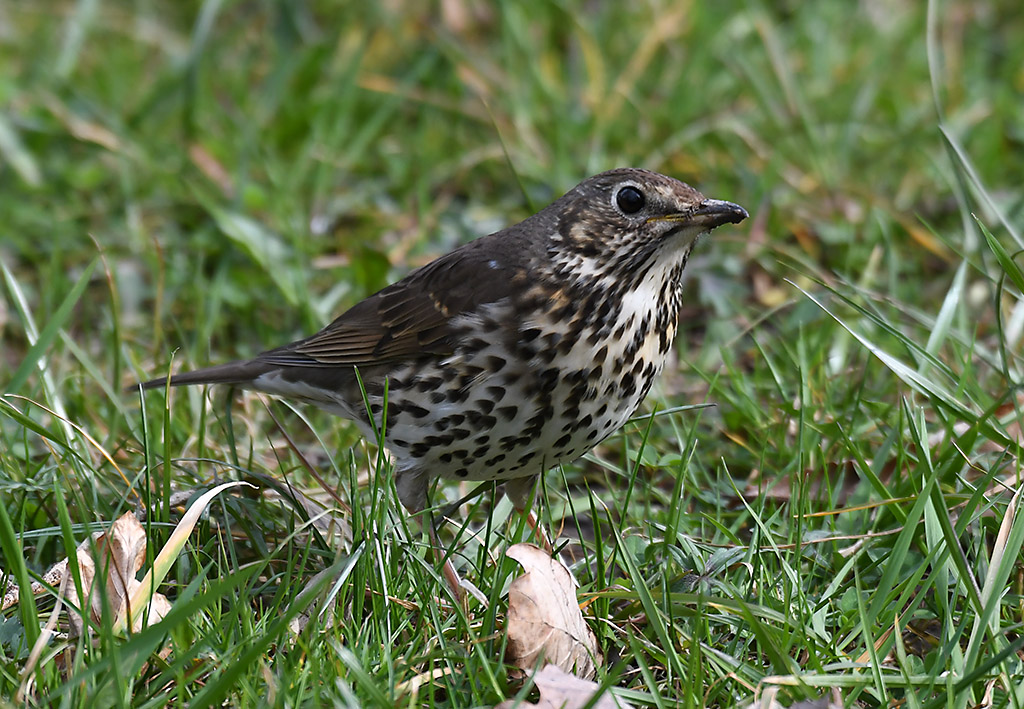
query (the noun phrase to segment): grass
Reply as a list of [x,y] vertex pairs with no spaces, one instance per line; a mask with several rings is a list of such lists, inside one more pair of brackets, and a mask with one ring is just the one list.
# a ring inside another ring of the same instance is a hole
[[[130,706],[199,705],[487,706],[529,691],[503,665],[504,590],[519,568],[501,549],[528,535],[504,502],[484,494],[466,512],[475,535],[448,525],[456,562],[484,596],[465,612],[452,604],[417,524],[401,514],[384,457],[343,420],[252,395],[185,390],[139,398],[121,387],[178,368],[247,356],[317,329],[345,307],[455,245],[523,218],[589,174],[627,163],[660,170],[748,208],[753,218],[702,243],[690,266],[677,358],[635,422],[579,462],[544,477],[542,520],[571,551],[585,612],[607,660],[597,679],[637,706],[733,707],[771,696],[783,706],[837,692],[841,706],[1024,707],[1022,517],[1019,509],[1024,200],[1020,189],[1023,22],[1014,2],[620,3],[417,3],[237,2],[123,3],[43,1],[0,6],[0,542],[0,570],[25,587],[89,534],[131,508],[146,511],[151,559],[181,513],[171,493],[201,493],[223,479],[248,479],[261,491],[223,495],[199,526],[162,588],[175,604],[164,622],[124,640],[99,623],[91,639],[51,639],[37,663],[27,660],[53,598],[6,609],[0,623],[0,704]],[[461,491],[440,486],[434,500],[455,499]]]

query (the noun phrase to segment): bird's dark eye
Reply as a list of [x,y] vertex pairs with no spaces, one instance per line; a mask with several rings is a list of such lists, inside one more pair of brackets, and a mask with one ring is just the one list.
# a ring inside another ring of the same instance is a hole
[[616,203],[623,213],[628,214],[634,214],[641,210],[645,204],[645,198],[642,192],[633,186],[626,186],[619,190],[616,196]]

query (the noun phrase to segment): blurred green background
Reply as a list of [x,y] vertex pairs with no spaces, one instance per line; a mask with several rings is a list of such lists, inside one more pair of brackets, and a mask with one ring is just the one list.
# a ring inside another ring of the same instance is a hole
[[[585,592],[626,587],[626,600],[604,597],[592,608],[637,633],[629,642],[605,628],[601,642],[624,660],[611,684],[632,689],[639,704],[732,706],[768,675],[809,672],[892,650],[892,618],[903,613],[941,620],[940,652],[923,661],[905,658],[900,681],[925,696],[943,697],[942,672],[967,676],[998,652],[954,701],[975,701],[988,677],[1014,677],[1002,633],[1020,632],[1021,571],[1012,545],[1006,562],[989,558],[1001,519],[1017,520],[1002,487],[986,498],[988,486],[1015,480],[1024,278],[1015,258],[1024,245],[1024,16],[1018,0],[822,0],[818,2],[382,1],[0,1],[0,332],[0,494],[13,533],[40,532],[24,553],[37,572],[64,554],[53,500],[66,492],[75,525],[112,519],[130,500],[129,488],[158,494],[211,481],[205,463],[167,465],[173,476],[131,477],[153,456],[231,460],[273,478],[281,446],[265,445],[277,433],[251,398],[242,405],[241,451],[226,445],[223,400],[182,393],[174,409],[150,408],[147,420],[121,387],[183,367],[244,357],[313,332],[345,308],[456,245],[521,220],[594,172],[628,164],[664,172],[747,208],[752,218],[703,242],[689,265],[678,356],[645,410],[711,402],[715,407],[634,426],[564,474],[550,477],[551,521],[565,520],[573,502],[591,510],[580,485],[631,491],[608,516],[619,536],[637,535],[637,568],[598,545],[599,569],[582,573]],[[145,701],[187,701],[211,686],[237,704],[260,704],[264,680],[297,702],[349,697],[282,679],[306,672],[346,675],[358,704],[421,702],[399,684],[442,657],[454,667],[435,705],[490,704],[518,690],[471,679],[501,652],[463,657],[435,638],[473,645],[481,628],[433,618],[426,632],[370,626],[395,609],[357,605],[344,632],[359,657],[336,666],[313,651],[301,672],[281,653],[245,681],[219,667]],[[721,621],[665,595],[665,625],[637,587],[668,588],[703,573],[723,595],[777,611]],[[359,440],[347,425],[309,412],[327,458],[337,452],[365,488],[368,461],[346,450]],[[973,631],[961,612],[978,617],[988,563],[1016,579],[995,611],[996,629]],[[881,706],[891,691],[879,676],[839,670],[847,703]],[[237,512],[259,555],[262,538],[291,528],[273,512]],[[852,553],[839,541],[800,551],[809,538],[883,533]],[[415,598],[397,552],[385,594]],[[12,688],[22,665],[8,642],[0,686]],[[211,558],[231,558],[214,529],[197,541]],[[357,580],[379,583],[369,552],[357,565]],[[405,649],[401,659],[373,655],[392,643]],[[98,452],[101,448],[128,473],[130,486]],[[47,409],[78,425],[95,443],[60,423]],[[809,679],[788,697],[817,696]],[[226,646],[265,636],[251,628]],[[649,626],[629,625],[641,605]],[[498,600],[508,562],[492,585]],[[58,672],[39,686],[63,688]]]

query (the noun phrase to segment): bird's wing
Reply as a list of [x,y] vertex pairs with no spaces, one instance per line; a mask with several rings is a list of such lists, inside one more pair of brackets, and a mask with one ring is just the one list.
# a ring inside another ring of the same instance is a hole
[[366,365],[429,356],[442,356],[454,352],[452,319],[462,314],[470,313],[487,304],[501,301],[526,286],[526,270],[517,259],[490,257],[482,247],[455,251],[410,274],[405,278],[358,303],[318,333],[310,337],[261,354],[254,360],[262,363],[285,366],[319,366]]

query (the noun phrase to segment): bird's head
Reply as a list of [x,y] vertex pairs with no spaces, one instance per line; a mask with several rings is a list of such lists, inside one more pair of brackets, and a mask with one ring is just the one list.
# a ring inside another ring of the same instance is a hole
[[739,223],[748,217],[747,211],[734,203],[706,198],[697,190],[679,180],[649,171],[635,168],[621,168],[598,174],[582,182],[548,208],[555,210],[558,225],[551,243],[551,253],[560,266],[584,276],[603,275],[620,278],[624,275],[641,276],[655,262],[667,260],[685,260],[698,236],[726,223]]

